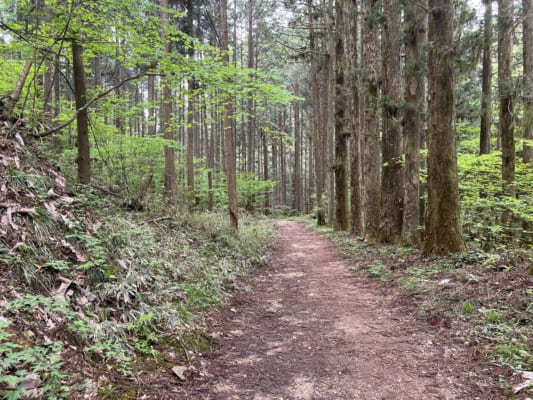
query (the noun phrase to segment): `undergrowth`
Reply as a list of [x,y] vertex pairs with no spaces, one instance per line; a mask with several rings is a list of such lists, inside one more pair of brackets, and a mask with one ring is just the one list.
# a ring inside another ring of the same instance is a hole
[[[207,213],[192,215],[171,212],[164,216],[145,213],[128,213],[109,203],[103,203],[94,193],[87,192],[75,198],[62,219],[55,218],[45,208],[38,208],[30,220],[31,229],[24,244],[11,251],[4,244],[0,248],[2,298],[0,302],[0,397],[17,400],[25,391],[49,399],[72,397],[74,391],[84,392],[95,383],[83,378],[81,370],[103,363],[114,365],[125,375],[133,373],[136,357],[156,359],[162,349],[171,348],[177,352],[203,350],[206,344],[192,339],[205,329],[207,317],[212,308],[224,303],[239,286],[239,280],[253,268],[264,265],[273,224],[268,220],[243,216],[238,237],[230,232],[226,216],[221,213]],[[27,383],[33,377],[42,382],[34,387]],[[48,245],[44,246],[36,237],[47,237]]]

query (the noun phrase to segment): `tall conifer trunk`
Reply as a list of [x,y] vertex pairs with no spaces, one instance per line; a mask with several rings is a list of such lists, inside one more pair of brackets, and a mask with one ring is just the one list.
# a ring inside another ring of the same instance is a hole
[[485,7],[484,22],[483,52],[482,71],[482,97],[481,110],[480,133],[480,154],[488,154],[490,151],[491,124],[492,120],[491,116],[492,92],[492,37],[493,33],[492,24],[492,0],[484,0]]
[[348,216],[348,203],[346,164],[347,158],[347,140],[350,135],[350,130],[349,122],[350,118],[349,111],[349,107],[348,88],[345,81],[346,60],[345,47],[345,39],[346,35],[345,28],[345,0],[337,0],[335,8],[335,97],[334,105],[335,113],[335,162],[334,166],[335,180],[335,215],[334,230],[344,231],[348,230],[349,225]]
[[498,0],[498,84],[500,104],[499,105],[499,133],[501,138],[502,150],[502,169],[503,189],[505,194],[514,197],[515,195],[514,181],[515,175],[515,149],[514,126],[513,116],[514,112],[512,69],[513,33],[513,16],[512,14],[513,0]]
[[402,227],[403,192],[402,179],[402,148],[400,102],[400,52],[401,44],[400,23],[401,17],[400,2],[396,0],[383,0],[383,11],[385,19],[382,32],[383,93],[382,162],[380,239],[385,242],[392,242],[398,240]]
[[[235,137],[232,120],[233,108],[231,102],[232,100],[228,94],[224,100],[224,109],[223,122],[225,158],[227,181],[228,207],[230,220],[230,225],[233,232],[237,234],[238,228],[238,209],[237,194],[236,171],[236,160]],[[228,43],[227,3],[227,0],[220,0],[220,47],[223,54],[223,62],[227,65],[229,64]]]
[[428,80],[430,100],[429,105],[428,160],[428,205],[426,223],[426,236],[424,246],[424,253],[443,255],[454,252],[460,252],[465,250],[461,227],[457,169],[455,118],[455,85],[453,29],[454,7],[454,0],[429,0],[429,35],[428,39],[431,44],[429,55],[428,74]]
[[405,166],[404,208],[402,232],[404,236],[408,237],[412,244],[420,246],[421,238],[419,227],[420,223],[420,179],[419,174],[421,141],[423,132],[422,115],[425,96],[425,86],[424,82],[425,72],[425,61],[423,47],[426,36],[425,25],[425,11],[418,5],[408,2],[405,5],[405,27],[404,31],[405,53],[405,61],[404,74],[405,78],[404,99],[404,116],[403,123]]
[[[177,180],[175,164],[175,154],[174,147],[165,144],[164,151],[165,160],[164,175],[164,182],[166,202],[170,205],[174,205],[177,199]],[[171,122],[172,112],[172,91],[170,78],[166,75],[161,78],[162,82],[162,95],[160,115],[161,121],[161,129],[163,133],[163,137],[168,140],[173,140],[173,131]],[[165,53],[171,53],[171,48],[170,43],[167,36],[166,29],[168,25],[168,0],[160,0],[161,10],[161,40]]]
[[363,91],[362,118],[362,158],[364,229],[365,237],[375,239],[379,236],[381,186],[380,179],[381,154],[379,146],[379,107],[380,73],[378,57],[379,51],[379,21],[376,16],[380,14],[381,9],[379,0],[362,0],[363,25],[362,30],[362,56],[363,68],[362,87]]
[[533,9],[532,0],[523,0],[523,10],[524,14],[523,25],[523,59],[524,107],[524,130],[523,135],[525,142],[523,148],[523,158],[524,162],[533,163]]

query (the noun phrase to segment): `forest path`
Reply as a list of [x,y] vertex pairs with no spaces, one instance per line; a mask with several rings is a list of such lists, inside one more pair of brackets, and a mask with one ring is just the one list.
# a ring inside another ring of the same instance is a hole
[[354,276],[337,254],[332,242],[316,233],[305,230],[301,224],[290,221],[278,221],[277,236],[269,269],[255,277],[252,283],[253,293],[244,295],[234,303],[219,327],[224,336],[220,347],[212,355],[207,369],[214,377],[203,383],[189,386],[186,398],[193,399],[309,400],[374,399],[476,399],[475,389],[466,382],[464,360],[459,351],[448,343],[439,343],[438,328],[423,323],[393,305],[392,299],[385,296],[364,277]]

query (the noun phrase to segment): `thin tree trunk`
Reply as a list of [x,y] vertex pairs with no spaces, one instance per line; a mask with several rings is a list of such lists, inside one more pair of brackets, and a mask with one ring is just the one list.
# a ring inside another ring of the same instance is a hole
[[425,39],[425,11],[418,5],[408,2],[405,6],[405,28],[404,32],[405,52],[405,67],[404,118],[403,122],[405,165],[404,210],[402,230],[404,234],[414,246],[421,245],[420,224],[420,179],[419,174],[421,141],[423,133],[422,115],[425,95],[425,86],[424,82],[425,70],[425,60],[423,48]]
[[[247,100],[247,168],[246,172],[253,173],[255,169],[255,122],[254,103],[253,96],[249,96]],[[254,28],[254,22],[255,0],[249,0],[248,5],[249,9],[248,20],[248,57],[247,64],[248,68],[253,69],[255,57],[254,51],[255,47]]]
[[285,109],[280,112],[281,124],[282,129],[285,135],[280,141],[280,174],[281,182],[280,193],[281,191],[280,201],[283,206],[287,206],[287,176],[286,153],[286,148],[285,141],[289,133],[287,127],[287,113]]
[[[227,183],[228,205],[230,224],[231,228],[234,233],[238,233],[238,205],[237,194],[236,171],[236,160],[235,137],[232,120],[233,109],[230,96],[226,96],[224,100],[224,108],[223,125],[224,137],[225,159]],[[223,54],[223,61],[226,66],[229,62],[228,43],[227,2],[227,0],[220,0],[220,47]]]
[[[194,147],[195,137],[194,133],[195,129],[195,93],[195,78],[189,78],[187,84],[188,84],[187,99],[187,151],[187,191],[188,203],[192,209],[195,205],[195,180],[194,157]],[[187,0],[187,33],[191,38],[194,34],[194,27],[193,0]],[[188,51],[188,55],[190,59],[194,59],[194,48],[192,45]]]
[[457,167],[455,120],[455,80],[453,42],[453,36],[454,0],[429,0],[429,41],[431,45],[429,56],[428,75],[430,101],[429,106],[428,165],[428,214],[426,220],[426,236],[424,246],[424,254],[434,254],[443,255],[454,252],[461,252],[465,250],[465,246],[462,236],[459,199]]
[[[164,151],[165,161],[164,176],[165,197],[168,205],[174,205],[177,199],[177,180],[175,164],[175,154],[174,147],[165,144]],[[165,139],[169,140],[173,140],[173,131],[171,122],[172,106],[172,92],[170,78],[165,74],[162,79],[161,121],[161,128]],[[161,39],[166,53],[171,53],[170,44],[167,38],[166,30],[168,23],[168,0],[160,0],[161,10]]]
[[[294,209],[301,213],[302,210],[302,206],[301,202],[302,198],[301,166],[301,143],[300,120],[300,105],[298,100],[293,100],[294,120],[294,134],[295,140],[294,147],[295,145],[294,180]],[[295,82],[294,89],[294,95],[298,97],[299,89],[298,84]]]
[[514,110],[513,93],[512,66],[513,36],[513,17],[512,12],[513,0],[498,0],[498,25],[499,29],[498,42],[498,83],[500,103],[499,112],[499,129],[502,146],[502,168],[503,190],[505,194],[514,197],[515,195],[514,181],[515,175],[515,146],[513,114]]
[[[263,153],[263,180],[267,181],[271,178],[269,176],[268,161],[268,149],[267,136],[265,130],[261,128],[261,134]],[[264,211],[267,216],[270,212],[270,189],[265,189]]]
[[81,184],[90,184],[90,148],[89,139],[88,116],[88,110],[83,108],[87,101],[86,88],[85,71],[83,59],[83,48],[76,40],[72,40],[72,57],[73,73],[75,93],[75,103],[78,110],[82,109],[77,115],[77,138],[78,156],[77,160],[78,172],[78,179]]
[[358,23],[357,0],[349,0],[348,4],[347,19],[347,39],[346,50],[349,69],[348,80],[348,84],[351,89],[350,94],[350,128],[351,132],[350,153],[350,174],[351,200],[350,204],[351,208],[351,233],[359,235],[363,233],[361,178],[361,160],[360,137],[360,114],[359,110],[360,106],[359,91],[360,86],[358,68]]
[[323,196],[325,179],[324,168],[324,161],[326,158],[327,147],[322,147],[323,142],[322,138],[323,134],[321,131],[321,107],[319,91],[319,81],[317,59],[317,49],[314,16],[314,12],[312,0],[307,0],[309,27],[309,35],[311,73],[312,109],[312,134],[314,146],[315,188],[317,214],[316,215],[318,225],[325,225],[325,211],[323,205]]
[[402,224],[403,194],[402,175],[402,149],[400,103],[400,81],[401,71],[400,67],[401,29],[400,23],[401,17],[400,3],[395,0],[383,0],[384,21],[382,35],[383,91],[383,103],[382,154],[381,211],[380,240],[386,242],[395,242],[401,234]]
[[493,27],[492,26],[492,0],[484,0],[485,9],[484,20],[483,54],[482,69],[482,97],[481,110],[480,133],[480,154],[488,154],[490,151],[490,144],[492,116],[492,44]]
[[523,135],[524,139],[523,154],[523,160],[527,163],[533,163],[533,9],[532,0],[523,0],[523,10],[524,14],[523,25],[523,58],[524,108],[524,130]]
[[155,106],[156,96],[155,79],[155,75],[149,75],[147,80],[148,102],[148,135],[152,137],[156,135],[156,115]]
[[8,120],[12,120],[15,106],[18,101],[20,97],[28,76],[31,69],[32,64],[32,60],[27,60],[20,74],[14,89],[8,99],[5,109],[7,116]]

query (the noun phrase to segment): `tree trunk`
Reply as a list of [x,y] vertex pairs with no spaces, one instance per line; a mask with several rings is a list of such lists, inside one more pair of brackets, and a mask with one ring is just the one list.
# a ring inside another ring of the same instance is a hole
[[327,148],[323,147],[323,134],[321,130],[321,109],[319,89],[317,58],[318,49],[316,43],[316,36],[314,18],[314,12],[312,0],[307,0],[309,25],[309,37],[311,65],[312,115],[312,134],[314,146],[315,185],[316,205],[317,211],[316,216],[317,220],[317,224],[321,226],[326,224],[325,215],[325,211],[323,205],[323,196],[325,179],[324,168],[324,161],[326,157]]
[[15,106],[19,99],[21,95],[24,86],[31,69],[32,61],[27,60],[20,74],[14,89],[8,99],[6,106],[5,105],[6,116],[8,120],[12,120],[14,117],[13,113],[14,113]]
[[405,165],[404,210],[402,230],[404,234],[414,246],[421,245],[420,224],[420,179],[419,175],[421,142],[423,131],[422,116],[425,94],[424,78],[425,74],[425,61],[423,48],[425,39],[425,11],[418,5],[409,2],[405,3],[405,28],[404,32],[405,52],[405,65],[404,118],[403,122]]
[[360,87],[358,66],[358,25],[357,0],[350,0],[347,2],[346,21],[346,42],[345,49],[347,60],[347,72],[346,74],[350,107],[349,128],[351,132],[350,151],[350,184],[351,230],[352,234],[361,235],[363,231],[362,209],[361,186],[361,168],[360,145],[360,112],[359,87]]
[[[301,202],[302,198],[302,185],[301,178],[302,180],[301,167],[301,143],[300,120],[300,104],[298,100],[293,100],[294,120],[294,138],[295,136],[294,149],[295,154],[294,163],[294,204],[293,206],[296,211],[301,212],[302,210],[302,206]],[[294,96],[298,96],[299,88],[297,83],[295,83],[294,88]]]
[[147,80],[148,102],[148,135],[152,137],[156,135],[156,115],[155,104],[156,98],[155,79],[155,75],[149,75]]
[[490,151],[491,125],[492,121],[492,66],[492,37],[493,33],[492,22],[492,0],[484,0],[485,9],[484,20],[483,52],[482,71],[482,97],[481,110],[480,133],[480,154],[488,154]]
[[323,0],[322,7],[327,6],[326,14],[328,28],[325,34],[326,38],[326,47],[327,55],[323,67],[325,68],[323,84],[327,86],[325,92],[319,88],[319,92],[327,94],[323,98],[325,105],[321,119],[325,121],[324,132],[326,136],[327,148],[327,158],[324,162],[327,170],[328,180],[327,178],[328,220],[335,228],[336,199],[335,176],[335,156],[336,137],[335,133],[336,119],[335,113],[336,101],[336,44],[338,28],[342,29],[342,26],[336,26],[336,2],[332,0],[327,0],[327,5],[325,0]]
[[523,10],[524,14],[523,25],[523,69],[524,97],[524,130],[523,135],[524,139],[523,154],[523,160],[527,163],[533,163],[533,11],[532,0],[523,0]]
[[[164,180],[165,196],[167,203],[172,206],[176,203],[177,197],[177,181],[175,163],[175,154],[174,147],[165,144],[164,151],[165,162],[164,173]],[[168,76],[164,75],[162,78],[162,93],[161,108],[160,112],[161,126],[164,138],[168,140],[173,140],[173,131],[171,122],[172,108],[172,95],[171,82]],[[165,53],[170,53],[171,49],[167,36],[166,30],[168,23],[168,0],[160,0],[161,10],[161,39]]]
[[428,77],[430,101],[429,106],[428,165],[428,212],[426,220],[426,236],[424,246],[424,255],[434,254],[443,255],[454,252],[461,252],[465,250],[465,246],[462,235],[458,187],[456,144],[455,119],[455,85],[453,28],[454,6],[454,0],[429,0],[429,41],[431,45],[429,56]]
[[395,0],[383,0],[383,9],[385,20],[382,33],[383,93],[382,162],[380,239],[384,242],[394,242],[399,238],[402,228],[403,192],[402,179],[402,147],[400,101],[400,81],[401,71],[400,66],[401,30],[400,22],[401,16],[400,3]]
[[[249,96],[247,100],[247,172],[252,174],[255,170],[255,124],[254,101],[253,96]],[[255,57],[254,51],[255,47],[254,26],[254,22],[255,0],[249,0],[248,5],[249,9],[248,20],[248,57],[247,64],[248,68],[253,69]]]
[[[260,132],[262,144],[263,162],[263,180],[268,181],[270,178],[269,174],[268,151],[268,143],[267,136],[265,130],[261,127]],[[270,212],[270,203],[271,189],[265,189],[264,196],[264,212],[267,216]]]
[[498,83],[500,103],[499,112],[499,129],[502,147],[502,170],[503,188],[504,194],[514,197],[515,195],[514,181],[515,175],[515,146],[513,112],[514,112],[513,95],[512,64],[513,38],[513,17],[512,12],[513,0],[498,0],[498,25],[499,29],[498,42]]
[[379,143],[379,97],[380,77],[378,57],[379,41],[378,23],[375,16],[380,13],[380,0],[363,0],[362,5],[363,18],[362,35],[363,88],[364,92],[363,96],[364,102],[362,108],[363,116],[362,120],[363,124],[362,129],[363,137],[362,144],[363,148],[362,171],[364,189],[363,194],[364,226],[365,236],[370,239],[376,239],[379,234],[380,210],[380,169],[381,161]]
[[345,28],[346,21],[345,16],[345,0],[337,0],[335,4],[335,61],[334,65],[335,77],[334,119],[335,123],[335,162],[334,166],[335,180],[335,210],[334,229],[338,231],[347,231],[349,227],[348,214],[348,201],[346,169],[347,153],[347,140],[350,136],[350,120],[349,109],[350,101],[348,95],[349,89],[345,77],[345,71],[347,68],[347,63],[345,49],[345,43],[347,32]]
[[[195,205],[195,188],[194,149],[194,145],[195,137],[194,133],[195,127],[195,81],[194,77],[188,78],[187,105],[187,170],[187,192],[188,204],[192,209]],[[193,0],[187,0],[187,33],[191,38],[194,34],[194,27]],[[188,51],[188,55],[190,59],[194,59],[194,48],[192,45]]]
[[280,202],[283,206],[287,206],[287,178],[286,147],[285,141],[289,134],[287,127],[287,113],[285,109],[280,112],[281,123],[281,127],[283,132],[285,136],[280,140],[280,175],[281,183],[280,192],[281,190]]
[[[224,137],[225,159],[227,183],[228,205],[230,224],[231,228],[234,233],[238,233],[238,203],[237,194],[236,171],[236,160],[235,137],[232,121],[233,108],[231,103],[232,101],[228,94],[224,100],[224,108],[223,125]],[[228,43],[227,4],[227,0],[220,0],[220,48],[223,53],[223,61],[226,66],[229,62]]]
[[[77,114],[77,138],[78,156],[77,160],[78,172],[78,179],[81,184],[90,184],[90,148],[89,139],[88,116],[88,110],[84,109]],[[87,101],[86,90],[85,69],[83,59],[83,48],[76,40],[72,40],[72,59],[76,109],[79,110],[83,108]]]

